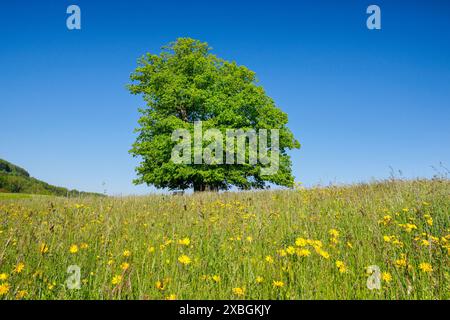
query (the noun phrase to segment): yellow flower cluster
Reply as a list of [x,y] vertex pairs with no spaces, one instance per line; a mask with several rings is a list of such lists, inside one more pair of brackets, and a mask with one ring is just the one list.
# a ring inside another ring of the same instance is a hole
[[339,260],[338,259],[335,263],[335,264],[337,268],[340,273],[345,273],[347,272],[347,268],[344,262]]

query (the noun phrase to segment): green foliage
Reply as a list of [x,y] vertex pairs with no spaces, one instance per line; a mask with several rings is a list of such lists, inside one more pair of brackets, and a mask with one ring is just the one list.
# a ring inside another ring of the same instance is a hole
[[[267,182],[292,188],[294,179],[291,170],[291,160],[286,150],[300,147],[292,133],[286,126],[288,119],[287,115],[275,106],[274,102],[256,82],[255,73],[245,67],[221,59],[210,53],[209,44],[188,38],[180,38],[165,47],[160,55],[147,54],[138,61],[138,67],[131,76],[132,83],[128,86],[131,93],[143,96],[147,107],[139,111],[143,114],[139,120],[138,137],[130,151],[132,155],[143,159],[137,169],[138,178],[134,183],[146,183],[160,188],[179,189],[191,188],[202,190],[201,186],[209,186],[211,190],[227,189],[233,185],[241,189],[264,188]],[[238,164],[232,165],[176,164],[170,161],[172,149],[176,143],[171,140],[171,135],[174,130],[182,128],[187,129],[192,133],[194,121],[202,121],[203,129],[215,128],[224,133],[226,129],[278,129],[280,133],[280,166],[277,174],[266,176],[260,174],[261,165]]]
[[15,174],[21,176],[28,177],[30,176],[28,172],[22,168],[15,165],[5,160],[1,159],[0,160],[0,172],[5,173]]
[[39,194],[44,195],[69,196],[77,196],[84,195],[82,196],[93,195],[102,196],[101,194],[82,192],[75,190],[71,190],[61,187],[54,186],[29,176],[28,172],[23,169],[12,164],[4,160],[0,159],[0,192],[13,193]]

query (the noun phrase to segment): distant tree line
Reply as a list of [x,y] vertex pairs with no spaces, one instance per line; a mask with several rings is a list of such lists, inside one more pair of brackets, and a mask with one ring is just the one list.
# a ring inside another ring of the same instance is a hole
[[30,177],[30,175],[26,170],[11,163],[5,160],[1,159],[0,160],[0,172],[4,172],[6,173],[13,174],[21,176]]

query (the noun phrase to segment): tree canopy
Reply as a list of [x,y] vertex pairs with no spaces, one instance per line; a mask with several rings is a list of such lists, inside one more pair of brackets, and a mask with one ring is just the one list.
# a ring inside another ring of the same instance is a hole
[[[143,96],[146,106],[140,109],[141,116],[138,122],[138,136],[130,151],[132,155],[142,160],[136,170],[138,178],[133,182],[142,183],[172,190],[192,188],[197,191],[210,190],[222,190],[235,186],[241,189],[263,188],[269,183],[291,187],[294,181],[291,170],[291,162],[287,150],[301,147],[287,126],[288,116],[277,107],[274,102],[257,83],[255,73],[244,66],[221,59],[214,55],[207,43],[189,38],[180,38],[163,48],[159,55],[148,53],[139,59],[137,68],[131,75],[132,82],[128,86],[130,93]],[[279,168],[275,174],[263,175],[260,169],[265,166],[260,163],[211,164],[175,163],[171,160],[172,149],[178,143],[172,139],[173,130],[184,129],[193,132],[195,121],[202,121],[202,130],[214,128],[223,132],[227,129],[277,129],[279,133]]]

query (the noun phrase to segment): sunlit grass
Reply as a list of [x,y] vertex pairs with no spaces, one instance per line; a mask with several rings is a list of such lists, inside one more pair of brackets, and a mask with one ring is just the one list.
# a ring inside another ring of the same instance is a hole
[[29,194],[9,193],[1,193],[0,191],[0,200],[9,199],[17,199],[30,198],[33,196]]
[[[181,196],[156,195],[143,197],[70,199],[53,197],[35,197],[20,199],[0,199],[0,298],[47,299],[327,299],[450,299],[450,232],[449,209],[450,182],[443,180],[432,181],[396,181],[353,186],[275,191],[213,194],[209,193]],[[81,267],[81,289],[67,289],[67,269],[71,264]],[[367,267],[376,265],[380,269],[381,289],[367,289]]]

